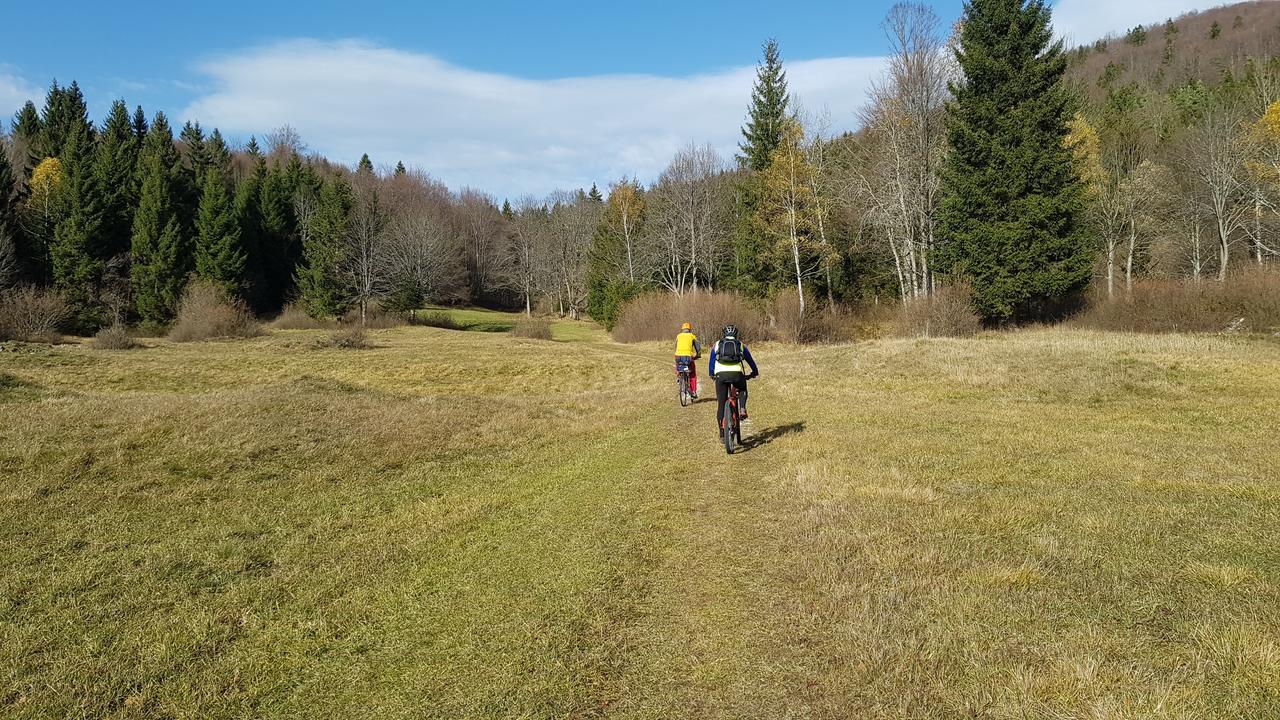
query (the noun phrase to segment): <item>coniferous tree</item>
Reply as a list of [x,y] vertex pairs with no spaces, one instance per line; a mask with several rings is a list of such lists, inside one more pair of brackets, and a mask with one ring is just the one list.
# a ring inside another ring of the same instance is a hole
[[91,322],[87,316],[92,310],[103,266],[100,249],[95,246],[101,239],[102,212],[101,197],[94,173],[94,150],[91,139],[83,126],[74,126],[62,152],[61,163],[64,177],[59,189],[61,214],[54,231],[50,252],[54,285],[73,305],[81,323]]
[[209,167],[206,172],[201,188],[201,199],[196,221],[195,260],[195,270],[197,275],[216,284],[229,296],[239,296],[243,293],[246,256],[241,243],[241,231],[236,219],[234,203],[229,187],[228,177],[217,168]]
[[12,133],[13,141],[20,143],[25,152],[26,163],[20,174],[16,168],[14,172],[27,179],[35,167],[44,157],[40,154],[42,131],[41,119],[34,103],[29,99],[16,114],[13,122]]
[[742,129],[743,138],[737,158],[740,166],[747,171],[738,181],[735,188],[735,220],[731,255],[724,273],[728,285],[753,295],[764,295],[774,279],[767,230],[758,223],[763,193],[761,174],[768,169],[773,153],[782,141],[790,101],[785,73],[776,40],[771,39],[764,45],[764,59],[758,67],[746,124]]
[[162,111],[152,123],[142,149],[138,167],[141,184],[139,202],[134,218],[132,241],[133,262],[131,272],[134,295],[138,313],[144,321],[159,323],[168,321],[173,315],[185,284],[190,255],[180,216],[181,194],[178,180],[181,169],[181,160],[173,143],[172,131]]
[[773,152],[781,142],[790,100],[787,88],[787,82],[776,40],[770,39],[765,43],[763,63],[758,66],[746,125],[742,129],[743,141],[740,145],[739,163],[744,167],[759,173],[768,167]]
[[254,305],[263,312],[279,308],[290,292],[293,269],[298,253],[294,248],[293,192],[287,168],[277,165],[271,167],[263,174],[258,197],[259,234],[255,262],[260,282]]
[[16,176],[2,145],[0,145],[0,288],[4,287],[17,276],[21,263],[21,259],[18,254],[18,230],[17,201],[18,185]]
[[41,120],[42,130],[39,147],[42,157],[60,157],[73,134],[82,129],[92,142],[94,134],[93,127],[89,120],[87,108],[83,95],[76,82],[66,87],[60,87],[55,79],[48,92]]
[[972,280],[975,308],[988,323],[999,324],[1045,318],[1062,311],[1084,288],[1090,279],[1092,260],[1088,239],[1080,218],[1084,201],[1083,188],[1073,168],[1071,150],[1064,144],[1074,109],[1062,78],[1068,64],[1060,43],[1053,40],[1049,9],[1043,0],[971,0],[966,4],[956,56],[964,78],[954,86],[948,121],[949,152],[943,172],[938,236],[943,244],[939,259],[943,270]]
[[308,314],[318,318],[340,315],[346,308],[340,272],[343,255],[343,240],[346,234],[348,218],[353,202],[352,190],[346,180],[340,177],[334,177],[324,182],[315,201],[315,210],[302,232],[303,258],[296,270],[296,281],[300,301]]
[[219,130],[215,128],[205,142],[205,153],[207,162],[210,168],[215,169],[224,175],[229,182],[232,177],[232,154]]
[[359,173],[374,174],[374,168],[369,156],[366,152],[362,156],[358,164],[357,171]]
[[398,161],[394,172],[396,177],[401,177],[405,175],[407,171],[405,166],[402,161]]
[[587,196],[587,199],[593,202],[602,204],[605,199],[594,182]]
[[246,254],[246,292],[253,307],[260,312],[264,310],[262,298],[264,281],[260,259],[262,252],[262,221],[260,209],[260,191],[267,172],[267,165],[259,150],[255,139],[251,138],[246,150],[252,163],[252,171],[237,184],[235,195],[235,216],[240,232],[242,246]]
[[142,106],[138,105],[135,109],[132,122],[133,131],[139,148],[144,141],[149,130],[149,123]]
[[129,251],[132,237],[133,213],[137,203],[137,185],[135,181],[139,146],[125,103],[118,99],[113,105],[99,135],[94,166],[95,185],[102,198],[101,241],[98,245],[99,259],[106,260]]

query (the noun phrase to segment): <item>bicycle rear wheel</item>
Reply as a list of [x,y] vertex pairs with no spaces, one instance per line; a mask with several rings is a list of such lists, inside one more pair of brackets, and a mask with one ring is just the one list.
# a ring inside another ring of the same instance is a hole
[[691,395],[689,385],[689,376],[685,373],[681,373],[678,384],[679,399],[681,406],[688,406],[691,400]]
[[727,407],[725,410],[724,426],[722,430],[722,436],[727,455],[734,453],[735,437],[738,433],[736,411],[733,407]]

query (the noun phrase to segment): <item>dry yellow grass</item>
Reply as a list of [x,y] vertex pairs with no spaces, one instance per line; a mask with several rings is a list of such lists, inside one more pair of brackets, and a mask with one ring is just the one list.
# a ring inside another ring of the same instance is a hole
[[714,441],[711,403],[679,408],[665,344],[614,345],[586,326],[558,324],[554,342],[419,327],[369,332],[370,350],[316,349],[322,331],[290,331],[242,341],[175,345],[159,341],[131,354],[31,346],[0,355],[0,715],[15,717],[345,717],[1280,718],[1280,497],[1277,493],[1280,344],[1264,339],[1122,335],[1050,330],[951,340],[896,340],[837,347],[754,346],[764,377],[753,386],[749,450],[728,458]]

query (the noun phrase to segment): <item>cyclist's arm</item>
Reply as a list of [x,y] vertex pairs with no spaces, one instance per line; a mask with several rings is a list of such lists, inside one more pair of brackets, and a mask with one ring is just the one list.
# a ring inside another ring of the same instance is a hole
[[708,374],[714,374],[716,359],[716,347],[717,346],[713,345],[708,361]]
[[752,371],[752,375],[758,375],[758,368],[747,346],[744,343],[743,347],[744,359],[746,360]]
[[693,341],[693,345],[695,353],[695,358],[701,357],[701,353],[702,351],[700,343],[695,336]]

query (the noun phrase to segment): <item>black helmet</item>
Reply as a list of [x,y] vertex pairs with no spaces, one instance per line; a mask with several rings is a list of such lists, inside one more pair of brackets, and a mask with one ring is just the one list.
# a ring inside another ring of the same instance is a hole
[[722,331],[722,336],[728,338],[736,338],[738,334],[738,328],[734,325],[730,324],[725,326]]

